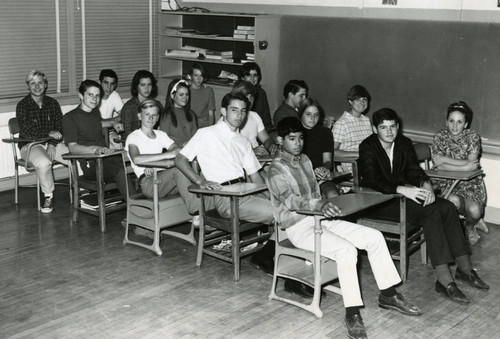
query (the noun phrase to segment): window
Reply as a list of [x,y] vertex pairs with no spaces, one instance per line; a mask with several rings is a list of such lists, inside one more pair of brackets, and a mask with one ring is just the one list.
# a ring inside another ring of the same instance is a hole
[[58,97],[66,95],[75,95],[80,82],[85,78],[98,80],[99,71],[104,68],[113,68],[119,76],[119,87],[128,88],[135,72],[140,69],[149,69],[156,75],[156,50],[156,18],[160,0],[2,0],[0,12],[0,45],[2,49],[0,56],[0,73],[2,77],[0,84],[0,102],[17,101],[27,94],[25,76],[33,68],[39,69],[47,75],[49,82],[48,94]]

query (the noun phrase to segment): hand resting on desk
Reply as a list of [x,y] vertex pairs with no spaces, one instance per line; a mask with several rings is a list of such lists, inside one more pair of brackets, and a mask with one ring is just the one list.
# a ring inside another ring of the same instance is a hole
[[341,214],[341,211],[339,207],[338,207],[330,201],[328,201],[324,203],[321,208],[321,211],[324,216],[329,218],[333,218]]

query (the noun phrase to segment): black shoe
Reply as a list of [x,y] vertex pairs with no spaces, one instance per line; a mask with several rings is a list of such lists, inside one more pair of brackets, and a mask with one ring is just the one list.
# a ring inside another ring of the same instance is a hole
[[[287,292],[291,293],[296,294],[304,298],[313,298],[314,294],[314,289],[311,287],[303,283],[290,279],[286,279],[284,283],[284,290]],[[325,297],[326,295],[327,294],[323,291],[321,291],[321,297]]]
[[471,286],[475,288],[483,290],[487,290],[489,289],[489,285],[484,282],[478,275],[476,271],[477,270],[472,269],[470,274],[468,275],[463,272],[457,268],[455,275],[456,280],[457,280],[468,283]]
[[390,297],[385,296],[382,294],[380,294],[378,303],[380,308],[386,309],[390,309],[398,311],[404,314],[409,315],[415,316],[422,315],[423,313],[420,308],[407,301],[400,293],[396,293],[394,296]]
[[442,295],[447,298],[455,302],[459,303],[466,304],[470,302],[469,298],[465,296],[465,295],[457,286],[455,282],[453,282],[449,283],[447,287],[445,287],[437,280],[435,284],[435,290]]
[[41,207],[41,212],[44,213],[51,213],[53,210],[53,197],[45,197],[44,200],[43,204]]
[[274,272],[274,261],[271,256],[271,260],[267,259],[266,258],[265,260],[260,251],[252,256],[250,260],[250,264],[254,267],[262,271],[271,276],[273,276]]
[[346,316],[345,321],[345,323],[347,330],[348,337],[354,339],[367,339],[366,329],[365,329],[362,318],[360,314],[355,314],[351,316]]

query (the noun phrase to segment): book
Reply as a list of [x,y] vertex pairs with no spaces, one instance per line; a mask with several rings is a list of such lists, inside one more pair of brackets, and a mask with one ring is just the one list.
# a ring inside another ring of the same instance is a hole
[[247,39],[247,35],[243,34],[233,34],[233,38],[238,39]]
[[250,26],[238,25],[236,29],[237,30],[244,30],[248,31],[251,30],[255,30],[255,26]]
[[194,50],[187,50],[179,49],[181,50],[175,49],[167,49],[165,53],[166,56],[175,57],[181,57],[194,58],[198,58],[200,54],[198,51]]
[[234,59],[232,58],[222,58],[221,61],[223,62],[234,63]]
[[251,40],[255,39],[255,34],[248,34],[246,38],[247,39]]
[[252,34],[256,33],[254,31],[240,30],[234,30],[234,34]]
[[[97,195],[97,192],[91,192],[89,193],[85,193],[80,196],[80,204],[82,208],[97,210],[99,207]],[[118,191],[106,191],[104,196],[105,202],[105,207],[109,207],[117,205],[123,202],[123,199]]]

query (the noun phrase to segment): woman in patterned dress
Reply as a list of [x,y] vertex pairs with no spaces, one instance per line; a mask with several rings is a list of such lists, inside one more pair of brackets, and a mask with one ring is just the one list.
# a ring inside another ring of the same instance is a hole
[[[433,163],[436,168],[442,170],[465,171],[477,170],[480,167],[479,160],[481,149],[481,140],[479,134],[473,130],[469,129],[473,113],[470,107],[465,102],[461,101],[460,102],[451,104],[447,110],[447,118],[446,122],[447,128],[436,133],[431,150]],[[481,175],[468,181],[461,181],[454,189],[451,193],[448,199],[455,204],[460,214],[465,216],[466,228],[469,242],[472,246],[478,241],[480,237],[477,232],[477,228],[488,233],[488,228],[481,218],[486,201],[486,189]],[[436,179],[432,181],[444,192],[446,188],[452,184],[452,180],[446,179]]]

